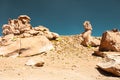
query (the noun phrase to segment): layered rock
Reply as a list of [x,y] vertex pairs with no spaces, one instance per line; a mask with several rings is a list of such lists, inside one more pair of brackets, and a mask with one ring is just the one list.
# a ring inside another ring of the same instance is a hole
[[103,33],[102,38],[99,49],[99,51],[115,51],[120,52],[120,32],[117,30],[110,30],[112,31],[107,31]]
[[96,46],[100,45],[100,40],[91,36],[92,31],[92,27],[89,21],[85,21],[83,24],[85,30],[82,34],[83,42],[82,40],[82,45],[87,46]]
[[120,54],[111,53],[111,54],[106,55],[105,60],[102,62],[98,64],[96,65],[103,70],[113,74],[117,76],[120,76]]
[[13,56],[17,54],[19,56],[31,56],[37,54],[42,54],[40,53],[45,52],[54,48],[51,42],[44,36],[34,36],[36,37],[22,38],[18,38],[8,39],[10,40],[5,46],[1,46],[0,49],[0,55],[5,56],[9,57],[7,56]]

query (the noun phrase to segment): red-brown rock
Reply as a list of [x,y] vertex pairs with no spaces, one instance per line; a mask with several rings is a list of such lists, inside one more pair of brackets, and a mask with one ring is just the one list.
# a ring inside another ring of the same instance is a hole
[[102,38],[99,49],[101,51],[118,51],[119,53],[120,49],[120,32],[118,31],[107,31],[103,33]]

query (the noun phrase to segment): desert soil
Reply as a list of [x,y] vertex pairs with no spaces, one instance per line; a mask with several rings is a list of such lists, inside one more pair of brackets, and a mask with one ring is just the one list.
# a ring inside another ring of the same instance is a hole
[[[75,36],[62,36],[57,40],[59,41],[52,41],[53,45],[54,45],[55,49],[52,50],[45,53],[41,53],[41,54],[29,57],[15,57],[17,58],[9,57],[0,57],[0,80],[120,80],[120,77],[113,76],[112,74],[109,74],[97,68],[96,64],[102,61],[102,58],[97,56],[95,56],[93,55],[94,51],[98,49],[98,47],[85,47],[81,45],[80,44],[80,37],[77,35],[73,35]],[[29,59],[33,59],[44,60],[45,63],[43,67],[27,66],[25,64]]]

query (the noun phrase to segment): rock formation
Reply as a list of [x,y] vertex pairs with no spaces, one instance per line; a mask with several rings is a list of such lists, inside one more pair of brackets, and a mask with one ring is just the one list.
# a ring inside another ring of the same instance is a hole
[[51,42],[50,43],[50,39],[55,39],[59,37],[60,36],[56,33],[52,32],[47,28],[43,26],[33,27],[31,26],[30,21],[31,20],[29,16],[25,15],[21,15],[17,18],[19,19],[10,19],[8,20],[8,24],[3,25],[2,30],[3,28],[3,35],[0,39],[0,55],[5,56],[13,56],[17,54],[17,56],[29,56],[37,54],[39,54],[48,50],[54,49],[53,48],[53,46]]
[[17,56],[31,56],[37,54],[42,54],[40,53],[45,52],[49,50],[54,49],[54,48],[51,42],[44,36],[33,36],[35,37],[23,38],[14,38],[9,40],[11,40],[11,44],[10,42],[5,46],[1,46],[0,49],[0,55],[5,56],[9,57],[7,56],[13,56],[17,54],[19,55]]
[[85,21],[83,24],[85,30],[82,34],[82,36],[83,40],[82,45],[87,46],[96,46],[100,45],[100,40],[97,39],[91,36],[92,31],[92,27],[89,21]]
[[21,15],[17,18],[19,19],[9,19],[8,24],[3,25],[2,30],[3,28],[3,32],[2,32],[4,36],[11,34],[16,35],[14,36],[26,37],[30,37],[39,35],[43,35],[47,37],[49,39],[55,39],[59,37],[60,36],[56,33],[52,32],[51,33],[49,29],[43,26],[33,27],[31,26],[30,21],[31,20],[29,16],[25,15]]
[[19,35],[23,33],[28,30],[32,29],[32,27],[30,23],[28,22],[30,22],[30,18],[26,15],[21,15],[17,18],[19,19],[10,19],[8,20],[8,24],[3,25],[2,30],[3,28],[3,35],[14,34],[15,35]]
[[114,30],[104,32],[102,36],[101,42],[99,47],[99,51],[95,51],[95,54],[104,58],[105,61],[98,64],[96,65],[103,70],[111,73],[117,76],[120,76],[120,34],[119,30],[115,29],[112,29]]
[[120,32],[119,31],[114,29],[114,30],[104,32],[102,36],[102,38],[99,49],[101,51],[115,51],[120,52]]

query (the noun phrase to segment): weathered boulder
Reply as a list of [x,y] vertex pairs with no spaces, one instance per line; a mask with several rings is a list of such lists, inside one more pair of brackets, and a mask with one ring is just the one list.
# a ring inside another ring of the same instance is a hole
[[20,56],[29,56],[33,55],[40,54],[43,52],[49,51],[50,50],[54,48],[51,42],[44,36],[36,36],[32,37],[26,38],[21,38],[21,52]]
[[16,54],[20,54],[17,56],[29,56],[42,53],[43,52],[45,52],[54,48],[51,42],[44,36],[34,36],[36,37],[22,38],[17,38],[16,41],[12,41],[12,43],[6,46],[1,46],[0,49],[0,55],[5,56],[12,56]]
[[92,27],[89,21],[85,21],[83,24],[85,30],[82,34],[81,37],[82,35],[83,40],[81,44],[85,46],[99,46],[100,44],[100,40],[91,36],[92,31]]
[[49,32],[51,31],[47,28],[43,26],[37,26],[39,27],[35,27],[34,30],[40,33],[37,35],[43,35],[47,37],[49,39],[55,39],[59,37],[59,34],[53,32]]
[[113,31],[107,31],[103,33],[102,38],[99,49],[101,51],[118,51],[119,53],[120,49],[120,32],[119,31],[115,31],[111,30]]
[[117,76],[120,76],[120,54],[113,54],[115,53],[106,55],[105,59],[106,60],[102,62],[98,64],[96,65],[103,70],[113,74]]

